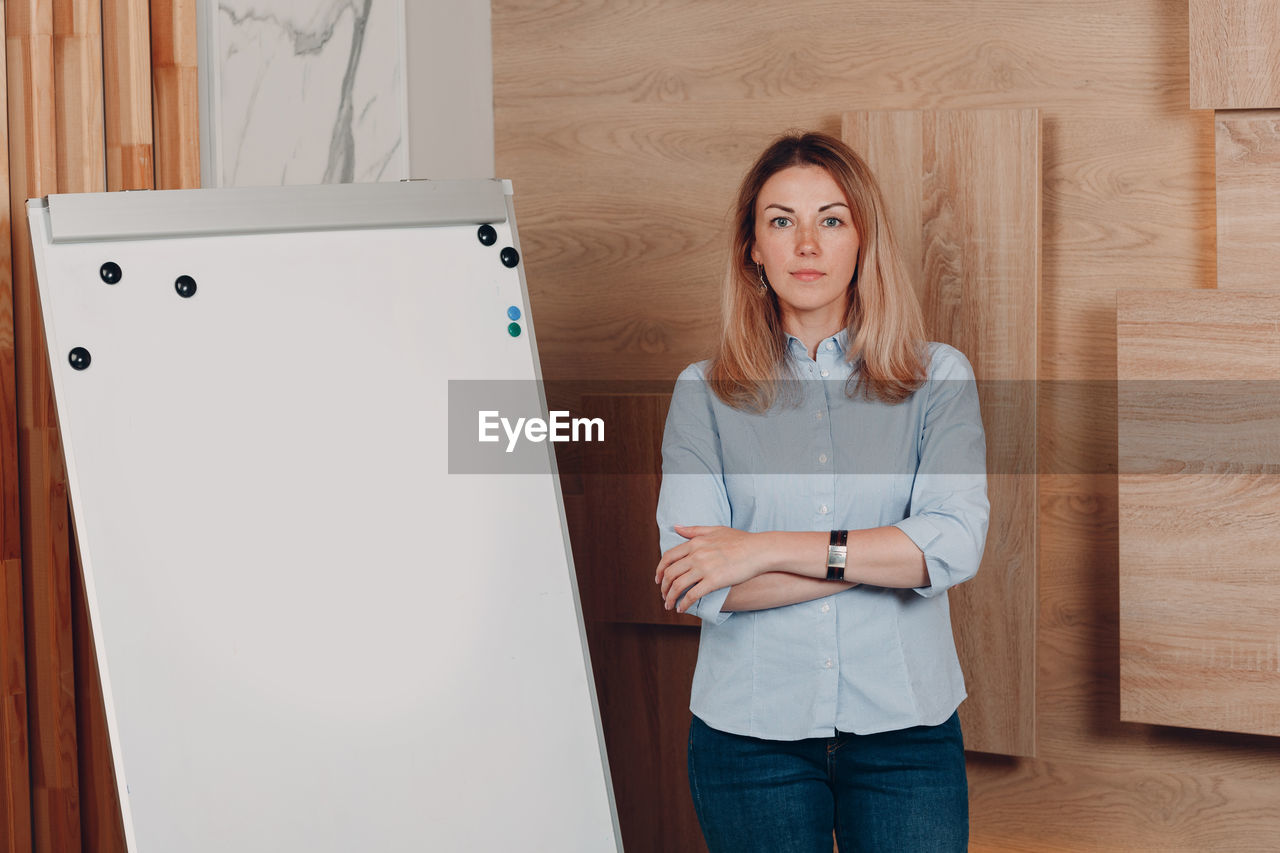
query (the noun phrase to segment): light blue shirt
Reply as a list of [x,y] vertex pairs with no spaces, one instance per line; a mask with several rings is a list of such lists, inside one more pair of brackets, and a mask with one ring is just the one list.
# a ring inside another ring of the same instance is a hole
[[948,345],[931,343],[927,381],[905,401],[892,405],[844,393],[852,367],[845,359],[847,331],[820,342],[814,361],[798,339],[788,336],[789,357],[799,379],[788,383],[800,405],[778,404],[761,416],[723,404],[705,382],[706,361],[691,365],[678,376],[663,438],[663,476],[656,518],[663,552],[686,540],[673,531],[674,524],[731,526],[746,531],[822,531],[898,526],[924,553],[930,586],[916,589],[892,589],[861,585],[821,599],[757,611],[722,611],[729,588],[707,594],[688,610],[703,620],[690,709],[714,729],[780,741],[833,736],[836,730],[864,734],[945,722],[966,695],[953,640],[946,589],[975,575],[983,553],[988,523],[985,443],[973,370],[964,355]]

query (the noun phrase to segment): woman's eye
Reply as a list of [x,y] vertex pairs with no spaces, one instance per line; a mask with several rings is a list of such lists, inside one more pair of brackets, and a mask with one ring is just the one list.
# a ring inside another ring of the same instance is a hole
[[841,225],[842,221],[838,217],[830,216],[823,219],[823,224],[828,227],[837,227]]
[[778,216],[780,217],[775,217],[770,220],[770,224],[774,227],[783,228],[787,227],[791,224],[791,220],[786,217]]

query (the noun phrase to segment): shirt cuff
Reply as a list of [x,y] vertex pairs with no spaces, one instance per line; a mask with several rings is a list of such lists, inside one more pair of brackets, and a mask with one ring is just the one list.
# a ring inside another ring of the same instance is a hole
[[892,525],[903,531],[921,551],[924,555],[926,568],[930,581],[929,586],[915,589],[924,597],[931,597],[946,588],[937,584],[938,579],[934,577],[935,561],[930,560],[928,548],[940,535],[940,531],[931,521],[921,516],[911,516]]
[[724,587],[708,593],[692,604],[686,612],[701,619],[705,622],[714,625],[722,624],[732,615],[732,611],[721,611],[731,587]]

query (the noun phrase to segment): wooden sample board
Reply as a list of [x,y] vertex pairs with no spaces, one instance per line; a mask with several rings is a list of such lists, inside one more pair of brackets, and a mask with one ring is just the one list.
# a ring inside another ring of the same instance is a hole
[[1219,111],[1214,116],[1215,137],[1217,250],[1217,286],[1225,290],[1280,290],[1280,279],[1274,273],[1280,265],[1280,242],[1275,238],[1280,231],[1280,109],[1241,111]]
[[503,380],[526,396],[527,415],[543,409],[538,361],[508,187],[496,180],[50,196],[30,203],[29,215],[74,517],[129,849],[135,851],[608,850],[620,843],[554,459],[546,444],[534,473],[453,473],[447,410],[451,382]]
[[1035,109],[1006,110],[860,111],[843,114],[843,139],[867,160],[885,195],[892,229],[919,294],[931,338],[956,346],[970,359],[977,376],[988,449],[988,485],[991,519],[982,566],[974,579],[949,592],[958,649],[969,695],[960,710],[968,750],[1027,756],[1035,755],[1036,597],[1036,451],[1037,299],[1040,275],[1041,156],[1039,114]]
[[1120,642],[1121,718],[1128,721],[1280,736],[1280,652],[1275,633],[1280,621],[1280,589],[1274,582],[1280,567],[1280,313],[1280,293],[1120,291],[1117,302],[1119,454]]
[[1280,5],[1273,0],[1189,0],[1190,72],[1191,108],[1223,110],[1280,108]]

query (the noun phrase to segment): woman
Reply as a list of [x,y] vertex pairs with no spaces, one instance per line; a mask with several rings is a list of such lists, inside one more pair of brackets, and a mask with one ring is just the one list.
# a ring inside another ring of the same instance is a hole
[[831,851],[833,830],[840,850],[949,851],[967,848],[967,787],[957,707],[966,694],[952,638],[946,590],[976,574],[988,522],[984,439],[972,369],[961,352],[926,340],[921,311],[889,230],[882,196],[866,164],[842,142],[822,133],[779,137],[756,161],[739,190],[720,344],[713,358],[681,373],[666,421],[658,518],[663,554],[655,575],[666,606],[703,619],[691,704],[688,781],[710,851]]

